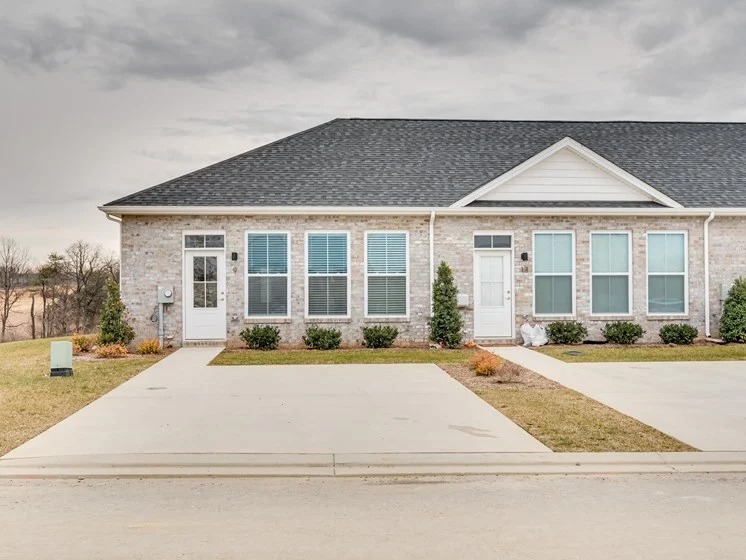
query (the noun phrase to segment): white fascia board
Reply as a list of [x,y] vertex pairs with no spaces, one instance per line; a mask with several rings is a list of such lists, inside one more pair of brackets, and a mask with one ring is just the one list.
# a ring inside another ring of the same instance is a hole
[[682,208],[681,204],[652,187],[573,139],[566,137],[518,165],[507,172],[495,178],[453,204],[452,208],[463,207],[478,199],[488,192],[496,188],[554,154],[566,147],[631,187],[640,191],[648,196],[653,200],[671,208]]

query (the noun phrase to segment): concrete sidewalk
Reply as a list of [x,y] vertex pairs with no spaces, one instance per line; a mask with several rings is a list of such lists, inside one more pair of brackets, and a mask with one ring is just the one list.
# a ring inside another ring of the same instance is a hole
[[703,451],[746,451],[746,362],[715,361],[711,362],[671,362],[567,363],[533,350],[520,347],[496,347],[489,350],[507,359],[592,398]]

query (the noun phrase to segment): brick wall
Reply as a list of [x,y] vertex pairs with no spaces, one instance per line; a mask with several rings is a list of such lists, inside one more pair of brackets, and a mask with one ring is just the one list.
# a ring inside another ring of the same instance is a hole
[[[298,343],[308,321],[304,319],[305,303],[305,232],[311,230],[344,230],[350,232],[351,258],[351,320],[313,321],[341,329],[345,342],[354,343],[361,339],[360,329],[363,325],[382,321],[364,318],[364,232],[368,230],[409,230],[410,280],[410,319],[396,321],[401,340],[421,341],[427,339],[427,318],[429,311],[429,249],[427,217],[305,217],[179,216],[163,217],[125,216],[122,225],[122,294],[139,337],[156,336],[157,328],[149,319],[155,307],[156,288],[160,284],[174,284],[177,302],[167,309],[165,329],[178,345],[182,340],[182,231],[187,230],[224,230],[226,234],[226,253],[238,252],[238,262],[227,261],[227,321],[229,342],[236,343],[241,330],[251,322],[244,320],[245,260],[244,234],[248,230],[278,230],[291,232],[291,319],[278,322],[284,342]],[[605,318],[590,318],[589,240],[591,231],[620,230],[632,232],[633,256],[633,314],[627,318],[641,323],[647,332],[646,340],[657,340],[657,330],[667,322],[688,322],[702,331],[704,327],[703,280],[703,218],[565,217],[437,217],[435,230],[435,264],[443,260],[453,267],[460,292],[468,294],[473,302],[473,268],[472,235],[476,230],[513,232],[514,236],[514,254],[516,330],[523,320],[522,315],[532,315],[532,260],[520,261],[521,252],[532,253],[532,232],[539,230],[573,230],[576,237],[576,316],[590,327],[591,337],[598,338]],[[645,232],[650,230],[684,230],[689,232],[689,317],[649,318],[646,313]],[[713,223],[711,241],[712,258],[711,273],[713,303],[719,298],[719,282],[731,282],[746,266],[746,251],[735,251],[736,262],[733,267],[733,246],[746,240],[746,221],[722,218]],[[473,335],[472,309],[464,309],[467,338]],[[713,315],[719,315],[719,308],[713,304]]]

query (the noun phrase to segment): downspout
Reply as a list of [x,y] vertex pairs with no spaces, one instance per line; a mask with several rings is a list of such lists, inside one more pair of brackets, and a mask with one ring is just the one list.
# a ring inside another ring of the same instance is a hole
[[711,211],[704,223],[704,229],[703,233],[704,237],[704,302],[705,324],[705,333],[706,337],[711,337],[710,322],[710,285],[709,262],[709,224],[715,219],[715,212]]
[[122,218],[120,217],[118,218],[110,214],[106,213],[106,218],[111,221],[115,223],[119,224],[120,228],[119,251],[119,259],[118,257],[119,265],[119,282],[121,286],[122,272],[122,233],[121,229],[122,225]]
[[433,293],[434,277],[434,226],[436,214],[435,210],[432,210],[430,214],[429,227],[429,247],[430,281],[430,315],[432,316]]

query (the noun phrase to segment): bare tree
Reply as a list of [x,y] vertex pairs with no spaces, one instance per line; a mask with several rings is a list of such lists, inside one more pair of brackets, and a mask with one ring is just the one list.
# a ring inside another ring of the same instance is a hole
[[6,237],[0,237],[0,342],[4,342],[8,330],[14,326],[9,323],[11,312],[18,302],[23,292],[24,283],[29,272],[29,255],[27,250],[19,245],[14,239]]
[[110,255],[106,253],[100,245],[81,240],[75,242],[66,249],[67,265],[71,287],[74,312],[73,320],[75,330],[79,332],[89,332],[95,328],[102,305],[106,295],[106,283],[113,275],[113,271],[117,269],[116,260]]

